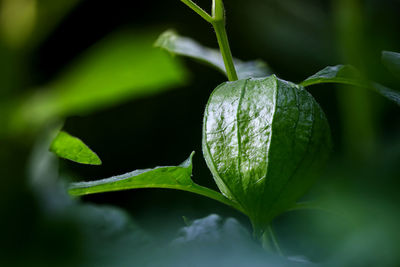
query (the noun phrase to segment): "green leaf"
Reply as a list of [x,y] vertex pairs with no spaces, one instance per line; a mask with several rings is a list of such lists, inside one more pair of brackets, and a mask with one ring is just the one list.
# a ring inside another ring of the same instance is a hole
[[101,165],[102,163],[100,159],[95,152],[94,152],[85,144],[78,138],[71,135],[64,131],[60,131],[53,141],[49,149],[58,156],[78,163],[84,164],[97,165]]
[[205,112],[203,134],[203,151],[205,159],[221,192],[227,197],[239,204],[250,218],[253,224],[257,236],[261,236],[272,219],[293,206],[298,198],[302,196],[313,183],[319,170],[324,164],[328,157],[331,146],[329,125],[321,108],[310,94],[303,87],[278,79],[274,75],[266,78],[258,79],[253,78],[232,82],[224,83],[215,89],[208,102]]
[[116,105],[134,98],[149,96],[183,84],[186,79],[186,73],[179,63],[152,46],[157,34],[125,31],[112,34],[99,42],[85,52],[52,82],[42,87],[47,88],[39,90],[12,104],[14,105],[10,124],[12,130],[27,129],[35,129],[50,121],[73,115],[84,115],[99,109]]
[[303,81],[300,85],[305,86],[309,86],[324,83],[336,83],[350,85],[367,88],[376,92],[388,99],[400,105],[400,92],[384,86],[380,84],[373,82],[369,81],[362,76],[353,66],[347,65],[339,65],[335,66],[329,66],[320,71]]
[[400,78],[400,53],[393,52],[389,51],[383,51],[382,54],[382,62],[384,65],[391,73]]
[[194,151],[188,159],[178,166],[157,167],[152,169],[137,170],[121,175],[96,181],[72,183],[69,188],[70,195],[75,196],[106,192],[117,191],[132,189],[153,188],[173,189],[186,191],[198,194],[216,200],[233,207],[241,211],[240,207],[233,201],[226,198],[218,192],[196,184],[191,180],[192,170],[192,159]]
[[[214,67],[227,76],[226,72],[224,62],[220,52],[216,49],[212,49],[201,45],[192,39],[180,36],[175,31],[169,30],[160,35],[154,46],[167,50],[173,54],[189,57],[206,63]],[[235,67],[240,80],[249,77],[265,77],[271,73],[266,63],[260,60],[245,62],[238,59],[234,59]]]
[[329,66],[309,77],[299,84],[306,87],[307,86],[324,83],[340,83],[349,85],[360,86],[367,86],[367,82],[363,79],[361,75],[357,69],[350,65],[339,65],[335,66]]

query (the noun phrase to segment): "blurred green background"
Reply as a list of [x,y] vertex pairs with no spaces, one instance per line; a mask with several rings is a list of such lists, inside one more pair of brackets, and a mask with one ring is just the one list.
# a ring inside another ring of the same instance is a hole
[[[203,111],[210,92],[226,78],[207,66],[173,56],[152,46],[158,35],[171,28],[210,47],[216,47],[215,37],[210,26],[179,1],[12,0],[0,0],[0,217],[1,235],[0,262],[10,266],[149,266],[152,262],[145,255],[158,255],[157,266],[188,266],[179,261],[183,255],[162,253],[185,224],[182,215],[192,220],[216,213],[224,217],[234,217],[250,232],[250,225],[244,216],[216,202],[183,192],[160,190],[140,190],[102,194],[85,197],[79,202],[66,197],[62,184],[66,181],[93,180],[149,167],[179,164],[195,149],[193,180],[202,185],[217,189],[201,155],[201,136]],[[309,261],[325,266],[400,266],[400,234],[398,230],[400,206],[398,190],[400,182],[400,108],[370,91],[345,86],[321,85],[309,89],[325,111],[331,126],[334,143],[332,157],[322,177],[305,198],[315,201],[322,210],[292,212],[277,219],[274,224],[280,244],[286,256],[302,255],[296,262]],[[400,80],[388,73],[380,62],[381,50],[400,51],[400,0],[226,0],[227,29],[234,56],[244,60],[264,59],[279,78],[299,82],[328,65],[353,64],[371,79],[400,90]],[[50,133],[57,126],[84,140],[103,160],[102,166],[86,166],[56,159],[47,151]],[[235,254],[222,243],[218,255],[211,254],[208,247],[186,251],[195,266],[221,266],[217,258],[238,257],[237,265],[277,266],[274,256],[263,258],[263,252],[253,255],[245,249]],[[210,0],[197,0],[199,6],[210,7]],[[298,266],[283,261],[282,266]],[[203,255],[214,255],[213,261]]]

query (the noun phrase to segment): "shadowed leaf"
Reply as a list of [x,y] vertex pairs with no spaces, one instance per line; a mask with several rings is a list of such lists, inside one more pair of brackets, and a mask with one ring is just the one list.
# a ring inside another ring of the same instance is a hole
[[308,86],[325,83],[336,83],[350,85],[367,88],[372,90],[376,92],[399,105],[400,105],[400,92],[384,86],[378,83],[373,82],[369,81],[362,76],[353,66],[347,65],[338,65],[336,66],[329,66],[320,71],[303,81],[300,85],[304,86]]
[[324,83],[340,83],[349,85],[360,86],[366,86],[367,84],[363,79],[357,69],[350,65],[339,65],[335,66],[329,66],[325,68],[313,75],[309,77],[299,84],[306,87],[307,86]]
[[389,51],[383,51],[382,54],[382,62],[384,65],[391,73],[400,78],[400,53],[393,52]]
[[[219,50],[205,47],[192,39],[180,36],[175,31],[169,30],[162,34],[154,45],[177,55],[189,57],[206,63],[214,67],[224,74],[226,75],[224,62]],[[234,59],[235,67],[240,80],[249,77],[265,77],[271,73],[266,63],[260,60],[245,62],[238,59]]]

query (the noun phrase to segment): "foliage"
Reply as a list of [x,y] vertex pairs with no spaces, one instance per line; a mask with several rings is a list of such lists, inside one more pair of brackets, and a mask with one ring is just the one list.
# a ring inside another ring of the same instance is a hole
[[400,78],[400,53],[393,52],[389,51],[383,51],[382,54],[382,61],[386,68],[395,75],[399,78]]
[[57,156],[79,163],[83,164],[100,165],[102,163],[99,157],[86,145],[79,139],[70,135],[66,132],[60,131],[53,141],[50,147],[50,151],[54,152]]
[[[225,68],[223,59],[221,54],[218,50],[205,47],[190,38],[179,36],[174,30],[167,30],[157,39],[155,46],[166,50],[177,55],[189,57],[208,64],[214,67],[221,72],[227,75]],[[233,59],[238,76],[241,80],[250,77],[265,77],[271,73],[265,61],[259,60],[244,62],[238,59]]]
[[82,182],[71,184],[68,190],[71,196],[78,196],[96,193],[134,189],[143,188],[158,188],[182,190],[205,196],[241,210],[240,206],[212,190],[196,184],[191,180],[192,170],[192,158],[194,154],[193,152],[188,159],[178,166],[174,167],[157,167],[153,169],[138,170],[118,176],[90,182]]
[[42,87],[46,88],[25,96],[21,99],[15,99],[10,107],[13,111],[8,123],[3,131],[8,129],[8,132],[40,129],[49,121],[62,120],[68,116],[88,114],[98,109],[112,106],[130,99],[148,96],[171,88],[177,85],[182,85],[186,79],[185,71],[181,67],[178,62],[174,61],[160,51],[151,48],[155,36],[151,33],[121,31],[108,36],[82,54],[78,59],[54,80]]
[[[400,92],[386,87],[378,83],[373,82],[369,81],[362,76],[353,66],[347,65],[339,65],[335,66],[331,66],[327,67],[306,79],[300,84],[306,87],[307,86],[324,83],[336,83],[350,85],[364,88],[373,90],[390,100],[400,105]],[[387,53],[383,52],[384,61],[385,63],[385,55]]]
[[212,94],[207,105],[204,119],[203,138],[203,150],[206,161],[220,190],[223,194],[241,205],[252,222],[257,236],[261,236],[273,218],[294,205],[296,200],[312,185],[315,178],[314,172],[324,166],[330,151],[330,131],[324,113],[310,94],[302,88],[292,83],[281,80],[273,76],[261,79],[248,79],[220,85]]
[[[364,5],[355,0],[313,1],[270,1],[226,2],[231,11],[228,22],[222,0],[213,0],[210,14],[191,0],[181,0],[214,28],[219,49],[210,48],[209,37],[196,30],[196,18],[184,17],[180,9],[162,1],[151,3],[96,3],[96,9],[87,1],[3,0],[0,4],[0,120],[2,190],[0,197],[4,248],[0,254],[0,265],[77,266],[194,266],[397,266],[400,261],[396,248],[400,241],[396,224],[399,220],[398,174],[399,170],[398,114],[400,102],[400,53],[383,51],[379,62],[379,51],[383,49],[397,50],[398,36],[392,34],[395,3],[373,0]],[[156,38],[161,29],[153,24],[158,16],[164,21],[208,45],[168,30]],[[226,78],[190,63],[185,67],[173,56],[181,56],[205,63],[223,74]],[[242,58],[263,58],[250,61],[233,58],[225,26],[233,32],[233,52]],[[181,164],[173,166],[190,150],[202,151],[203,157],[191,155]],[[118,22],[127,27],[127,18],[135,30],[115,30]],[[322,69],[298,84],[288,80],[300,80],[317,69]],[[193,70],[192,82],[187,84],[188,70]],[[385,10],[385,19],[376,19],[380,10]],[[335,91],[322,84],[337,84]],[[159,163],[165,166],[141,169]],[[104,162],[99,157],[91,148],[97,149]],[[132,17],[132,9],[140,11]],[[96,180],[91,177],[111,177]]]
[[248,216],[252,223],[255,236],[261,240],[263,235],[268,235],[271,220],[294,207],[297,201],[309,188],[326,162],[331,148],[330,129],[323,111],[314,99],[303,87],[321,83],[340,83],[374,89],[378,92],[399,104],[400,93],[377,84],[373,85],[361,76],[354,67],[343,65],[328,67],[308,78],[299,85],[282,80],[273,75],[265,78],[255,78],[260,74],[267,71],[263,68],[244,71],[238,75],[235,68],[243,63],[237,60],[235,66],[227,41],[222,1],[213,1],[212,17],[190,0],[183,2],[212,24],[216,32],[222,55],[208,48],[204,48],[192,40],[178,36],[173,32],[167,31],[157,40],[156,45],[171,52],[205,61],[221,70],[223,61],[230,82],[224,83],[217,87],[211,95],[205,110],[203,134],[203,149],[204,157],[216,183],[223,196],[211,190],[194,184],[190,178],[192,166],[191,158],[178,167],[158,167],[154,169],[141,170],[93,182],[84,182],[71,185],[69,191],[71,195],[79,195],[139,188],[164,188],[185,190],[212,198],[234,207]]

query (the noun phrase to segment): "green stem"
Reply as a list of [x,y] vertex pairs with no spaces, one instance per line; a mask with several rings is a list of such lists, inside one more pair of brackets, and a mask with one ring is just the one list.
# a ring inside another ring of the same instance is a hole
[[282,250],[281,250],[279,245],[272,228],[270,224],[266,229],[261,238],[262,245],[265,250],[275,252],[279,254],[281,256],[283,256]]
[[238,204],[225,197],[221,194],[215,191],[205,187],[197,185],[193,185],[190,189],[186,190],[212,199],[213,199],[222,203],[228,206],[230,206],[236,209],[246,215],[246,214],[242,207]]
[[87,185],[87,182],[76,183],[72,183],[69,188],[68,191],[71,196],[80,196],[99,193],[117,191],[132,189],[158,188],[161,189],[171,189],[185,191],[190,192],[207,197],[214,200],[218,201],[224,204],[232,207],[236,209],[244,214],[246,214],[242,207],[238,204],[225,197],[220,193],[211,189],[196,184],[188,185],[169,184],[145,185],[134,185],[130,186],[126,184],[111,183],[107,186],[105,186],[105,180],[109,180],[110,178],[106,179],[100,180],[93,182],[88,182],[93,184],[91,185]]
[[235,68],[231,51],[225,27],[225,22],[221,21],[219,21],[212,23],[212,24],[214,28],[217,38],[220,49],[224,62],[229,81],[234,81],[238,80],[238,77]]
[[271,226],[269,226],[268,229],[269,234],[271,238],[273,244],[275,248],[275,249],[280,256],[283,256],[283,254],[278,242],[275,235],[273,230]]
[[234,63],[226,31],[225,26],[225,12],[222,0],[213,0],[212,11],[212,16],[211,16],[191,0],[180,0],[188,6],[207,21],[207,22],[211,23],[215,31],[217,39],[222,56],[226,70],[229,81],[234,81],[238,80],[238,78]]
[[204,19],[208,22],[211,23],[212,23],[212,18],[209,14],[196,4],[193,1],[189,0],[180,0],[188,6]]

